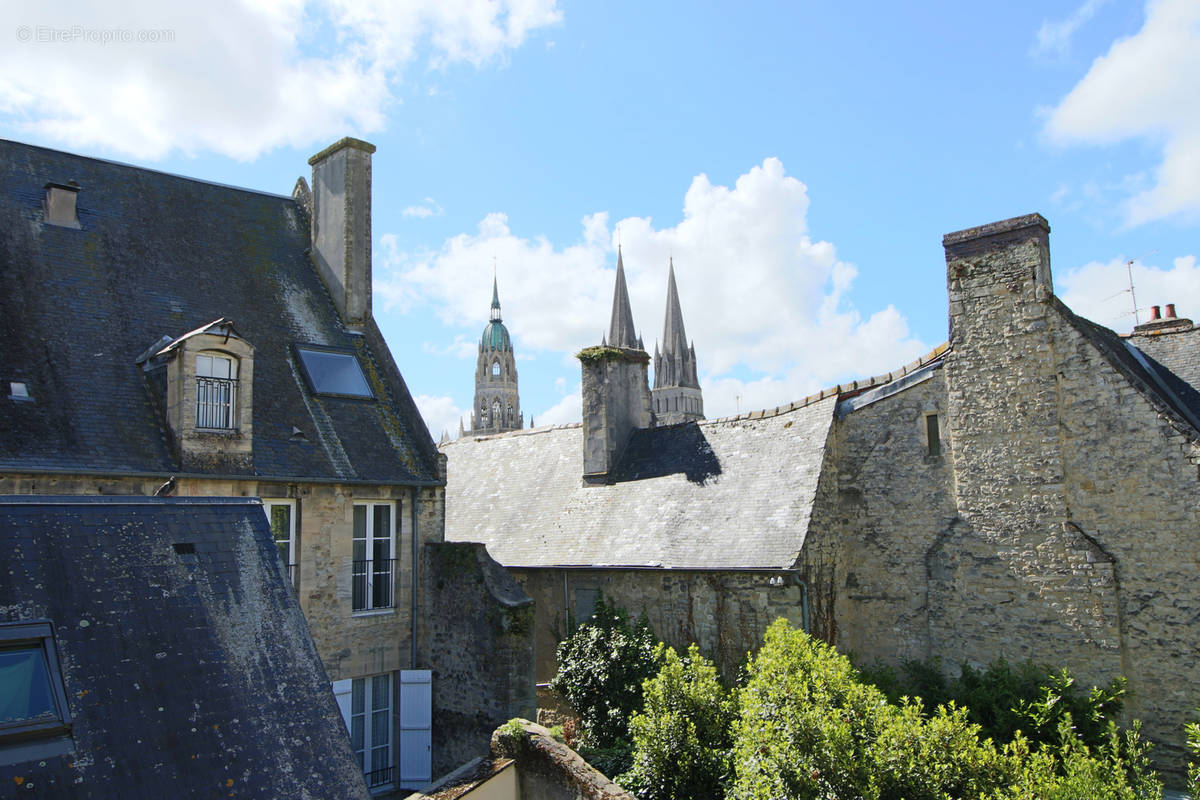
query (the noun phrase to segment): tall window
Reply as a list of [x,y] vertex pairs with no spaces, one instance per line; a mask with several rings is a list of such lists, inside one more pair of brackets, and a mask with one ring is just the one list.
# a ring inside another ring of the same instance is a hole
[[353,679],[350,727],[352,745],[364,774],[368,787],[380,787],[394,782],[394,768],[392,754],[392,719],[393,673]]
[[358,611],[394,607],[394,531],[393,502],[381,503],[355,504],[353,511],[353,610]]
[[941,448],[939,422],[937,414],[928,414],[925,418],[926,426],[927,452],[930,457],[940,456],[941,452]]
[[298,554],[296,536],[295,500],[264,500],[264,507],[281,561],[285,565],[289,579],[293,587],[298,586]]
[[233,429],[237,427],[236,408],[237,374],[237,362],[232,358],[214,354],[197,354],[196,359],[196,428]]
[[491,373],[493,378],[494,379],[499,377],[501,373],[501,369],[499,361],[493,361],[491,369]]

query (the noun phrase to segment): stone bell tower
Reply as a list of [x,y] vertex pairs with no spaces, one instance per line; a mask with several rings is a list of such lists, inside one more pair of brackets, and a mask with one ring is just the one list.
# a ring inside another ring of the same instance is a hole
[[523,418],[519,404],[517,371],[510,336],[502,321],[497,282],[494,277],[489,323],[485,328],[479,344],[475,380],[475,396],[469,433],[478,435],[500,433],[523,428]]

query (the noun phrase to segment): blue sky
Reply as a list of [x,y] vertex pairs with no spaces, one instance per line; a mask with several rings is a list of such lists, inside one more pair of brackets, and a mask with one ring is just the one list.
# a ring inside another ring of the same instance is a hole
[[1200,319],[1200,0],[972,3],[580,3],[569,0],[443,0],[238,3],[221,0],[186,9],[140,0],[123,4],[1,4],[0,136],[286,195],[314,152],[346,134],[374,142],[374,257],[377,318],[435,436],[455,432],[472,399],[475,344],[486,322],[495,260],[504,314],[518,352],[522,409],[540,425],[578,420],[578,348],[598,343],[607,323],[618,239],[622,242],[637,324],[648,348],[661,335],[668,258],[674,257],[688,335],[694,339],[709,417],[786,403],[833,383],[890,370],[933,348],[947,336],[942,234],[1036,210],[1049,218],[1056,291],[1077,311],[1123,332],[1134,324],[1124,262],[1133,259],[1138,305],[1177,303],[1180,314]]

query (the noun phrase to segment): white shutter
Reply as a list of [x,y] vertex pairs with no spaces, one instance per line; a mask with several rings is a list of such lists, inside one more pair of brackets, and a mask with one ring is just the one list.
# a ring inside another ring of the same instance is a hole
[[399,715],[400,719],[400,784],[405,787],[418,788],[431,781],[431,670],[405,670],[400,673]]

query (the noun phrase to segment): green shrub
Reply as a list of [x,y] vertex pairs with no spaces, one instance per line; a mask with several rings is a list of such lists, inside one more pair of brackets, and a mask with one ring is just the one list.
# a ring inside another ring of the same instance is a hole
[[1200,798],[1200,723],[1193,722],[1185,725],[1186,741],[1186,746],[1191,755],[1188,766],[1187,777],[1187,792],[1190,798]]
[[724,784],[730,772],[730,727],[734,714],[734,704],[719,680],[715,666],[701,656],[696,645],[692,644],[684,658],[671,649],[660,645],[662,666],[657,675],[644,683],[644,710],[634,715],[630,724],[633,743],[633,767],[617,779],[620,785],[644,800],[713,800],[724,797]]
[[[966,708],[951,702],[927,713],[921,700],[904,698],[893,705],[878,687],[863,683],[847,658],[780,620],[769,627],[764,645],[750,663],[747,682],[737,695],[741,711],[734,725],[734,781],[729,796],[738,800],[860,798],[864,800],[1021,800],[1048,799],[1157,800],[1162,792],[1136,728],[1121,735],[1110,723],[1094,749],[1083,739],[1063,699],[1073,685],[1061,676],[1039,699],[1029,702],[1022,712],[1044,724],[1055,724],[1053,737],[1040,747],[1018,731],[1002,748],[984,736]],[[1113,698],[1103,691],[1083,697],[1084,706],[1104,711]]]
[[1120,715],[1126,690],[1125,678],[1116,678],[1105,687],[1095,687],[1084,693],[1067,670],[1053,671],[1048,667],[1028,661],[1013,665],[1001,658],[981,670],[963,664],[957,679],[946,680],[938,659],[928,661],[905,661],[899,673],[880,663],[862,669],[863,679],[879,687],[895,705],[904,697],[921,697],[927,710],[952,702],[967,709],[970,720],[980,726],[982,735],[1003,744],[1012,741],[1019,729],[1035,747],[1058,742],[1058,721],[1068,713],[1074,721],[1076,732],[1090,748],[1099,748],[1106,739],[1108,726]]
[[582,728],[581,755],[588,748],[603,758],[603,751],[629,752],[628,722],[633,713],[642,708],[642,683],[658,671],[657,643],[644,618],[632,627],[624,610],[608,604],[599,596],[593,618],[579,625],[557,648],[559,670],[550,685],[570,702],[579,714]]

